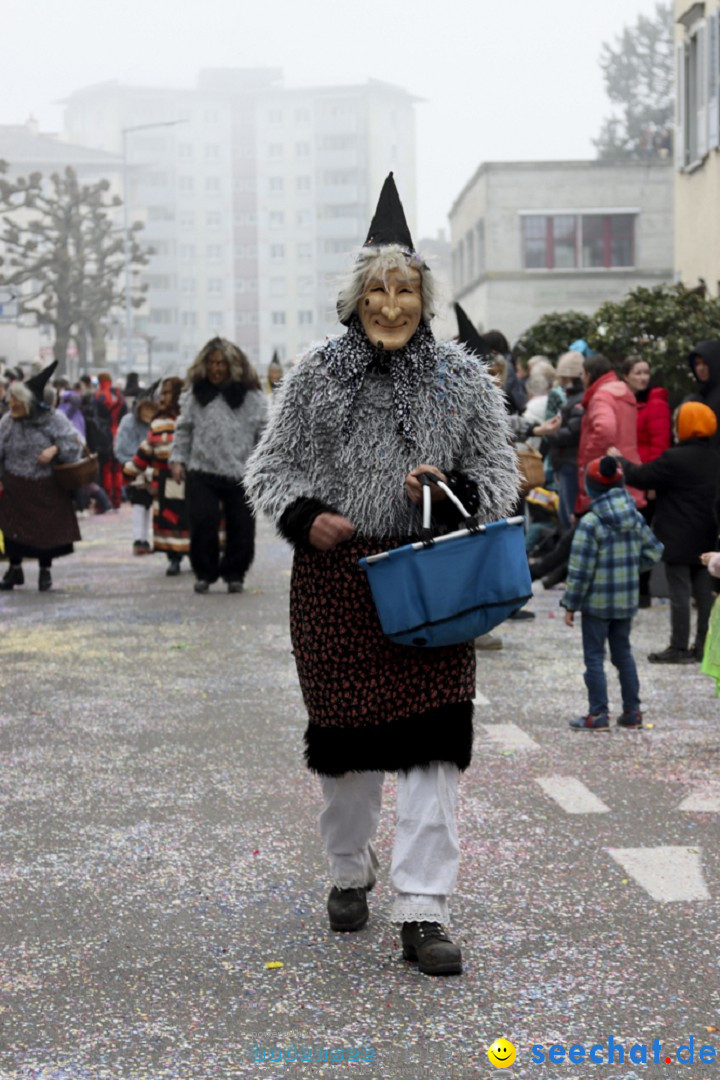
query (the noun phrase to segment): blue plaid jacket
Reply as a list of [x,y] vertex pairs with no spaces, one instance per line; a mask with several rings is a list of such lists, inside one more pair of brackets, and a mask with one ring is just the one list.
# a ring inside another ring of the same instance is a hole
[[654,535],[640,514],[625,488],[611,489],[593,500],[590,509],[579,522],[573,540],[570,556],[566,591],[560,603],[569,611],[580,611],[599,618],[612,619],[630,618],[637,612],[639,599],[639,574],[648,569],[662,557],[663,545]]

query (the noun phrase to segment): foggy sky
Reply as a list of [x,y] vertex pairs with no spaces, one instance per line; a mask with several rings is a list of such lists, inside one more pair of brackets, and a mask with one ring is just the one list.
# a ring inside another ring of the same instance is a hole
[[283,67],[287,85],[362,82],[371,77],[396,83],[424,100],[417,108],[419,235],[433,234],[444,225],[451,204],[481,161],[594,158],[592,140],[609,110],[598,62],[602,41],[611,40],[642,13],[653,14],[656,0],[545,0],[354,0],[203,0],[193,4],[179,0],[4,0],[0,54],[0,123],[21,123],[32,113],[45,131],[60,131],[62,109],[54,102],[81,86],[112,79],[139,85],[193,85],[200,67]]

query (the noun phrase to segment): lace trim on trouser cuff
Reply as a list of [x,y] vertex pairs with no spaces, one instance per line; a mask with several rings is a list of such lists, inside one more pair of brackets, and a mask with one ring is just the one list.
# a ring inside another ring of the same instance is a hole
[[392,923],[417,922],[427,921],[445,924],[449,921],[449,907],[447,897],[415,894],[399,894],[395,899],[392,906],[391,919]]

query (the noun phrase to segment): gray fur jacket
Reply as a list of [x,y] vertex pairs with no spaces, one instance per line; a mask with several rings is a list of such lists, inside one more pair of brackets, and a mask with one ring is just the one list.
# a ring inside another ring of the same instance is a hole
[[[53,464],[64,464],[79,460],[82,455],[83,441],[76,428],[63,413],[53,410],[37,413],[34,417],[16,420],[8,413],[0,421],[0,478],[7,472],[18,477],[35,480],[51,477]],[[51,445],[58,446],[58,453],[51,464],[41,465],[37,463],[37,456]]]
[[249,456],[257,444],[267,419],[266,395],[261,390],[250,390],[243,396],[241,404],[233,408],[221,393],[205,404],[198,400],[193,387],[181,395],[179,417],[177,422],[170,462],[184,464],[189,470],[217,475],[238,480],[243,478]]
[[353,404],[351,426],[345,429],[341,402],[342,386],[328,368],[339,339],[332,339],[306,354],[284,380],[272,403],[270,422],[247,467],[245,487],[257,511],[263,511],[284,531],[281,520],[290,507],[306,499],[319,504],[316,514],[326,507],[347,517],[364,537],[405,537],[417,533],[421,514],[407,498],[404,485],[406,474],[420,464],[431,464],[446,472],[457,471],[478,491],[473,509],[484,522],[509,514],[517,500],[518,476],[503,399],[483,365],[454,343],[436,343],[436,365],[426,373],[413,401],[415,445],[407,445],[394,419],[391,375],[369,368]]

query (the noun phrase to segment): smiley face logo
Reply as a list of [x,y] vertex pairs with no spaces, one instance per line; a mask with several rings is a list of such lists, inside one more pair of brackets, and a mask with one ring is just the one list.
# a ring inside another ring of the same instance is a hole
[[516,1056],[516,1050],[512,1043],[503,1038],[499,1038],[488,1048],[488,1057],[491,1064],[498,1068],[506,1068],[514,1063]]

